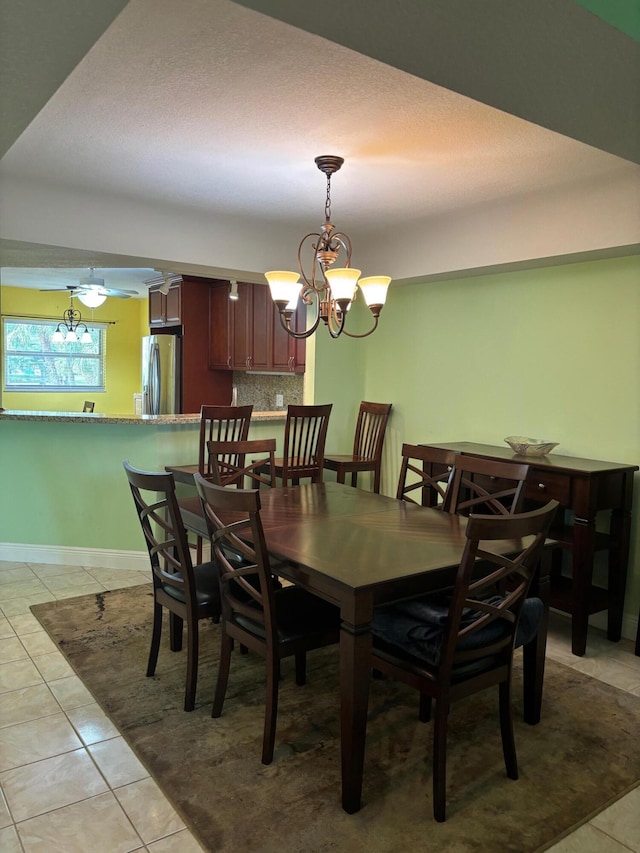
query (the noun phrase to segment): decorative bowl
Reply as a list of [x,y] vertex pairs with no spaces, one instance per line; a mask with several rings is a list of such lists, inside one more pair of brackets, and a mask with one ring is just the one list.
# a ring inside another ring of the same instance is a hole
[[550,442],[528,437],[520,436],[510,436],[503,439],[512,449],[516,454],[526,456],[539,457],[547,455],[554,448],[558,446],[558,442]]

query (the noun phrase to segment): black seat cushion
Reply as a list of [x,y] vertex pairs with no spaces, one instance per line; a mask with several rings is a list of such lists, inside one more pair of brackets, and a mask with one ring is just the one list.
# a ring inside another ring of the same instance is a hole
[[[337,607],[296,586],[288,586],[275,591],[276,613],[279,641],[284,642],[292,641],[304,636],[323,634],[332,631],[338,632],[340,627],[339,611]],[[234,619],[238,624],[260,637],[265,638],[265,632],[262,624],[243,615],[235,614]]]
[[[208,562],[193,567],[196,589],[196,600],[198,605],[206,605],[212,603],[219,603],[220,597],[218,576],[216,567],[213,562]],[[183,589],[171,586],[167,584],[163,584],[163,590],[170,596],[178,601],[185,602],[185,598]],[[176,573],[178,577],[181,577],[180,573]]]
[[[449,608],[445,598],[434,596],[399,603],[390,607],[376,609],[372,623],[372,634],[390,646],[394,646],[434,667],[439,666],[442,642]],[[535,637],[540,619],[544,611],[543,602],[537,598],[527,598],[523,605],[516,635],[516,647],[529,642]],[[504,620],[498,619],[458,643],[458,650],[484,647],[504,636],[510,628]],[[463,626],[477,618],[471,610],[465,609],[462,618]],[[499,595],[487,600],[497,604],[501,599]]]

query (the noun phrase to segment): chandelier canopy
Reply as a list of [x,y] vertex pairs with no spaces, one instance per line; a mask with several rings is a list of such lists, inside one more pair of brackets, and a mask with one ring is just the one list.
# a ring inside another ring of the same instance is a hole
[[[298,262],[299,272],[281,271],[272,271],[265,273],[273,300],[279,309],[281,324],[293,338],[308,338],[315,332],[322,319],[334,339],[343,333],[349,337],[360,338],[367,337],[377,328],[379,316],[386,299],[387,289],[391,279],[387,276],[375,276],[360,278],[361,270],[351,268],[352,243],[346,232],[337,231],[331,221],[331,177],[343,165],[344,159],[338,156],[326,155],[314,158],[318,169],[326,175],[327,183],[325,207],[325,220],[319,232],[309,233],[302,238],[298,248]],[[373,327],[363,334],[351,333],[345,329],[347,314],[358,293],[358,286],[374,318]],[[295,311],[298,298],[308,305],[316,303],[316,316],[314,322],[304,332],[296,332],[291,327],[291,318]],[[309,275],[304,271],[303,252],[309,241],[313,250],[312,260]],[[344,254],[344,266],[340,268],[331,268],[342,250]]]

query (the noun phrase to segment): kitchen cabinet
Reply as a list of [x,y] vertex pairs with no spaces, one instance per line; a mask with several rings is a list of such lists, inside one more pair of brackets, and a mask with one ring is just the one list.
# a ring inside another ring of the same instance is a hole
[[172,281],[166,294],[160,290],[164,283],[149,286],[149,325],[151,329],[164,326],[173,326],[181,324],[181,309],[182,281]]
[[[284,371],[304,374],[306,358],[306,341],[302,339],[296,339],[289,335],[282,326],[278,309],[276,305],[272,303],[271,337],[272,367],[274,371]],[[295,332],[305,331],[306,326],[306,305],[299,300],[296,311],[291,320],[291,326]]]
[[[281,327],[277,308],[273,303],[267,286],[253,283],[238,282],[238,300],[229,300],[230,282],[217,282],[211,286],[209,298],[210,328],[209,365],[211,369],[226,370],[304,373],[306,342],[293,339]],[[304,328],[306,314],[305,307],[300,304],[294,319],[295,328]]]
[[199,413],[201,405],[230,405],[232,393],[232,374],[225,370],[211,369],[209,365],[210,338],[209,333],[209,295],[211,287],[219,280],[195,276],[177,275],[172,277],[168,293],[163,295],[158,289],[165,283],[161,278],[147,282],[149,286],[149,325],[151,334],[175,334],[181,337],[182,363],[181,413]]

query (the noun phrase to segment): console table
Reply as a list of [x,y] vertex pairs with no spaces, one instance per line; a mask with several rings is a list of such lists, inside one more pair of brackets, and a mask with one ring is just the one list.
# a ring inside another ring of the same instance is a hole
[[[525,499],[544,503],[551,499],[559,500],[562,509],[573,512],[573,519],[565,526],[563,511],[561,523],[549,534],[561,547],[570,550],[572,558],[572,578],[562,578],[557,560],[551,579],[550,605],[572,615],[572,653],[583,656],[586,650],[589,614],[606,610],[608,619],[608,639],[616,642],[620,640],[629,551],[631,509],[634,473],[638,466],[584,459],[552,454],[539,458],[513,454],[512,449],[468,442],[453,442],[428,446],[448,449],[463,454],[529,465],[529,473],[525,487]],[[593,571],[595,551],[608,551],[608,589],[593,585]],[[596,531],[596,514],[603,510],[610,511],[608,532],[603,533]],[[636,653],[640,652],[640,629]]]

